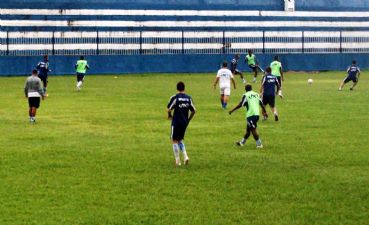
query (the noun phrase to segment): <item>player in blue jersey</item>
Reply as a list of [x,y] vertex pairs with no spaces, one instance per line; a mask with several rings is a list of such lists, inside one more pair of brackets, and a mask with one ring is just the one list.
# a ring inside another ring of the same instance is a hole
[[[276,91],[275,87],[277,87],[277,91],[279,89],[280,85],[278,80],[275,76],[271,74],[272,71],[270,67],[266,67],[266,73],[263,77],[261,86],[260,91],[260,95],[262,96],[262,100],[264,107],[269,104],[274,115],[276,121],[280,120],[279,119],[277,111],[275,104],[275,97]],[[264,119],[265,121],[268,117],[267,113],[266,112],[264,115]]]
[[[168,118],[172,121],[171,126],[171,137],[174,155],[175,157],[175,162],[177,166],[181,166],[179,151],[183,152],[184,163],[186,166],[189,162],[189,158],[186,151],[185,145],[183,141],[185,134],[186,129],[189,123],[194,115],[196,110],[191,97],[185,93],[185,84],[182,82],[177,82],[177,89],[178,93],[170,98],[170,100],[167,106]],[[173,109],[174,111],[173,116],[172,113]],[[189,111],[191,112],[189,116]]]
[[355,60],[353,60],[352,63],[353,64],[349,66],[347,70],[347,75],[345,79],[341,82],[339,89],[339,91],[341,91],[344,85],[349,82],[352,81],[353,83],[352,87],[350,88],[351,92],[356,85],[357,85],[360,74],[360,69],[357,65]]
[[38,76],[41,80],[43,84],[43,92],[47,97],[47,90],[48,78],[48,74],[51,70],[50,71],[49,64],[48,55],[45,55],[43,61],[42,61],[37,64]]
[[243,83],[246,83],[246,81],[243,76],[242,72],[237,69],[238,61],[240,59],[240,55],[238,54],[236,54],[232,60],[231,63],[230,69],[233,75],[240,75],[241,80],[242,78]]

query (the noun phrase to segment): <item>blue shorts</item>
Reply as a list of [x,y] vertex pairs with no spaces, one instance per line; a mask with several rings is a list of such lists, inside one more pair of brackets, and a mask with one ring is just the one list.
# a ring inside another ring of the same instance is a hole
[[259,119],[259,116],[250,116],[252,117],[247,117],[247,128],[250,129],[256,129],[257,127],[257,123]]
[[170,136],[171,140],[180,141],[184,139],[185,134],[187,126],[173,125],[172,123],[171,130],[171,134]]
[[83,73],[77,73],[77,82],[83,81],[84,79],[85,74]]
[[251,71],[255,71],[254,72],[258,70],[258,67],[255,65],[249,65],[249,68],[253,70]]

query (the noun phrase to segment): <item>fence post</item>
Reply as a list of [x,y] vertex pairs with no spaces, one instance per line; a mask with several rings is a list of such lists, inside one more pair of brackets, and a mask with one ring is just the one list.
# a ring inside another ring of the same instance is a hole
[[52,34],[52,41],[51,39],[52,45],[52,55],[55,55],[55,31],[53,31]]
[[182,54],[184,54],[184,32],[182,29]]
[[7,45],[6,55],[9,55],[9,31],[7,31],[6,36],[6,47]]
[[262,43],[263,43],[262,53],[265,54],[265,31],[263,31]]
[[222,40],[223,48],[222,47],[223,51],[223,54],[227,53],[226,52],[226,45],[225,36],[225,32],[223,29],[223,36]]
[[342,29],[340,32],[340,50],[339,50],[341,54],[343,52],[342,45],[343,38],[342,37]]
[[142,39],[142,31],[140,31],[140,40],[139,38],[140,50],[139,51],[141,55],[143,54],[142,45],[143,40]]
[[97,44],[96,49],[96,55],[99,55],[99,46],[100,42],[99,35],[99,31],[96,31],[96,46]]
[[302,41],[301,39],[302,43],[302,53],[305,53],[305,31],[302,31]]

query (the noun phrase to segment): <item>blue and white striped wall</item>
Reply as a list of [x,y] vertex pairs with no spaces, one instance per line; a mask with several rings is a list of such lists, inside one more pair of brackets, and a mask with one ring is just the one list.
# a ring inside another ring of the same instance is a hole
[[[87,55],[91,59],[98,59],[99,63],[106,62],[91,70],[92,73],[178,72],[186,72],[180,63],[187,62],[195,63],[203,60],[208,63],[190,69],[187,66],[188,72],[208,72],[216,70],[223,59],[230,59],[234,53],[244,53],[249,49],[254,49],[259,58],[269,62],[272,55],[279,54],[285,60],[286,68],[297,70],[317,70],[334,69],[342,69],[354,58],[361,58],[361,67],[369,67],[369,63],[366,59],[369,52],[369,2],[354,0],[349,1],[336,0],[334,5],[331,0],[308,1],[304,0],[296,1],[296,12],[283,12],[283,0],[158,0],[154,1],[144,0],[108,0],[104,1],[94,0],[60,0],[51,3],[45,0],[22,0],[18,1],[0,0],[0,60],[2,64],[7,63],[9,59],[19,58],[26,66],[25,70],[8,66],[0,68],[0,74],[25,74],[43,54],[51,55],[51,59],[61,63],[53,71],[57,74],[73,73],[67,62],[78,55]],[[157,62],[157,54],[162,59],[167,59],[166,63]],[[336,59],[334,63],[323,63],[326,59]],[[345,61],[343,68],[336,64],[336,61]],[[306,57],[316,64],[307,63],[302,59]],[[155,63],[161,64],[161,71],[156,70]],[[298,58],[298,62],[289,62]]]

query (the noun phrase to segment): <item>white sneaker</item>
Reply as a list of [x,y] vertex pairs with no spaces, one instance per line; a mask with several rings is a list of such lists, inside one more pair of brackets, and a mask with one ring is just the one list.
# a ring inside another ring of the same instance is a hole
[[244,79],[242,79],[243,83],[246,84],[246,80]]
[[184,165],[188,165],[189,161],[189,157],[186,157],[184,160]]
[[253,78],[253,83],[256,83],[256,78]]
[[281,98],[283,98],[282,91],[278,91],[278,96]]
[[177,166],[181,166],[181,164],[180,160],[176,160],[175,165]]
[[340,91],[342,91],[342,88],[337,89]]
[[256,148],[263,148],[263,145],[261,144],[259,145],[257,145]]
[[238,141],[240,142],[236,142],[236,145],[243,147],[242,146],[245,144],[241,142],[243,141]]

